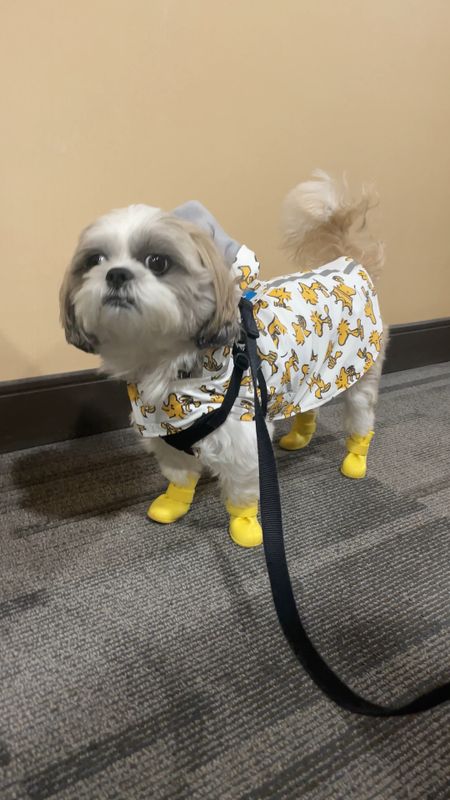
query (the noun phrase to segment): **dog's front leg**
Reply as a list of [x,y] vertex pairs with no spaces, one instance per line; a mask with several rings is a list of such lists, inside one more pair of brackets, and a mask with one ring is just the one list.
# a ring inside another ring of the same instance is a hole
[[225,505],[230,516],[229,531],[232,540],[237,544],[244,547],[253,547],[262,544],[262,530],[257,516],[258,512],[259,484],[256,433],[255,423],[250,421],[241,421],[230,416],[219,429],[204,440],[201,447],[201,460],[212,472],[218,476]]
[[167,490],[153,501],[147,512],[149,518],[160,523],[171,523],[183,517],[189,510],[193,500],[196,486],[201,474],[201,466],[198,459],[174,448],[159,439],[150,439],[146,441],[147,446],[155,455],[162,473],[170,481]]

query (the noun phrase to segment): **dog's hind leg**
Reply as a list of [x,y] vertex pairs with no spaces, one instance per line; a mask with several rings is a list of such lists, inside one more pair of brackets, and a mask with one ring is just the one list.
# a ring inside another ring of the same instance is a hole
[[197,483],[200,477],[200,465],[198,459],[183,452],[178,451],[165,443],[151,438],[149,447],[156,457],[162,473],[170,482],[165,492],[152,502],[147,513],[148,517],[154,521],[167,524],[174,522],[184,516],[190,509],[194,496]]
[[367,455],[370,443],[374,435],[375,410],[382,367],[382,358],[380,357],[374,365],[361,379],[344,393],[344,419],[345,429],[348,435],[346,443],[347,453],[341,464],[341,471],[344,476],[354,479],[360,479],[365,477],[367,469]]
[[279,440],[279,446],[283,449],[292,451],[301,449],[307,446],[310,442],[312,437],[316,430],[316,424],[317,412],[313,411],[308,411],[296,415],[290,431]]

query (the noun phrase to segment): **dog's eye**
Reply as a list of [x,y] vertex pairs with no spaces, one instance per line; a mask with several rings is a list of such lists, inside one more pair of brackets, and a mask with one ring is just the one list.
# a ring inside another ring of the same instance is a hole
[[172,261],[169,257],[162,255],[155,254],[151,254],[146,257],[144,262],[145,266],[149,269],[156,275],[162,275],[168,271],[172,265]]
[[89,269],[96,266],[100,264],[104,261],[106,257],[101,253],[92,253],[87,257],[85,262],[85,266]]

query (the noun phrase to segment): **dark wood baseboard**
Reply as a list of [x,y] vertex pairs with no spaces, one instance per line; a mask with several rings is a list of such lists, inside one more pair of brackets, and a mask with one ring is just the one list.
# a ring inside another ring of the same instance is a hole
[[[128,427],[130,409],[125,384],[104,377],[94,370],[83,371],[0,383],[0,452],[6,452]],[[450,317],[430,321],[391,326],[389,342],[384,371],[391,372],[450,361]]]
[[0,383],[0,452],[6,452],[113,430],[129,425],[130,407],[125,384],[101,376],[95,369],[78,372]]
[[450,361],[450,318],[435,319],[435,320],[395,325],[390,326],[390,337],[383,371],[387,373],[415,368],[432,364]]

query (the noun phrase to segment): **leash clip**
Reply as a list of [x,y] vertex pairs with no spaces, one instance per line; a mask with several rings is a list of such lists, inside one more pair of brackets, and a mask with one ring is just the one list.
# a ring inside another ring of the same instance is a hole
[[[239,306],[241,314],[241,318],[246,335],[253,339],[259,338],[259,331],[254,316],[253,304],[252,303],[245,294],[240,301]],[[252,293],[253,296],[256,293]]]
[[249,368],[250,364],[248,356],[246,350],[246,345],[245,341],[240,340],[234,343],[233,348],[233,360],[236,367],[244,372]]

